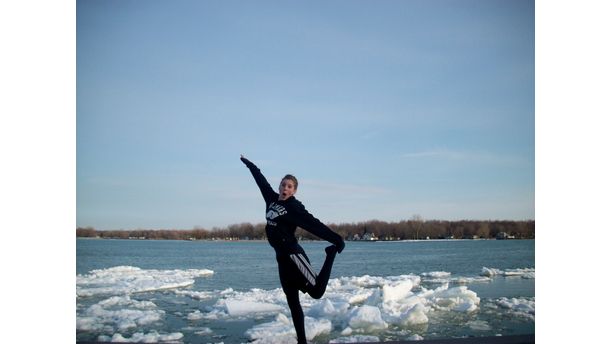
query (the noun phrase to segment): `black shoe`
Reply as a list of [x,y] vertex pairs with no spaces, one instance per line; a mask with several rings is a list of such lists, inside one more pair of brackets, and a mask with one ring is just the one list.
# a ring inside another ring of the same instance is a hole
[[325,251],[327,255],[336,254],[338,252],[336,246],[334,245],[332,245],[325,248]]

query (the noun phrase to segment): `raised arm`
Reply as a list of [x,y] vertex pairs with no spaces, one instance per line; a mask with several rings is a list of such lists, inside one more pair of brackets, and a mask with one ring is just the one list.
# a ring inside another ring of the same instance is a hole
[[248,167],[256,182],[267,204],[278,199],[278,194],[272,188],[257,166],[250,161],[241,154],[241,161]]
[[341,236],[334,232],[327,226],[308,212],[302,204],[298,201],[297,201],[291,214],[293,220],[295,224],[320,238],[325,240],[335,245],[339,253],[344,249],[345,243]]

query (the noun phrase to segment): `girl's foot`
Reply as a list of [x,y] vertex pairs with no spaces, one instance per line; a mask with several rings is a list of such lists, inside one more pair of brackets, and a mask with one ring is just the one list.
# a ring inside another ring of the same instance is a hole
[[337,253],[337,249],[335,245],[332,245],[325,248],[325,251],[327,255],[335,255]]

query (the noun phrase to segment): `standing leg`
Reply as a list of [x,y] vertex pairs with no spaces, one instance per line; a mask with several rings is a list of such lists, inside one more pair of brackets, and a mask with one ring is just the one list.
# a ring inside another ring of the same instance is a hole
[[335,258],[337,253],[337,248],[333,245],[329,246],[325,249],[327,255],[324,263],[322,267],[320,272],[316,278],[316,282],[315,286],[308,290],[308,294],[315,299],[320,299],[325,292],[330,277],[333,264]]
[[296,288],[287,287],[283,286],[283,290],[286,296],[287,300],[291,313],[294,325],[296,331],[298,344],[307,344],[304,325],[304,316],[302,308],[300,304],[299,297],[299,290]]

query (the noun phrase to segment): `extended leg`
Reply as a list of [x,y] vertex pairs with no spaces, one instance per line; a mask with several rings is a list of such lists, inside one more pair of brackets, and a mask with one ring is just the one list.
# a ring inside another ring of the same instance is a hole
[[289,288],[283,287],[291,313],[294,325],[296,331],[298,344],[307,344],[304,325],[304,317],[302,308],[300,304],[299,297],[299,290],[295,288]]
[[308,290],[308,294],[315,299],[320,299],[325,292],[330,277],[333,264],[335,258],[337,253],[336,247],[332,245],[325,249],[327,255],[324,263],[322,267],[320,272],[316,278],[316,282],[315,286]]

